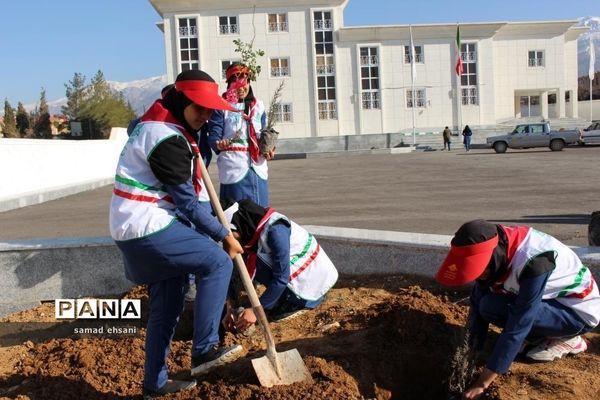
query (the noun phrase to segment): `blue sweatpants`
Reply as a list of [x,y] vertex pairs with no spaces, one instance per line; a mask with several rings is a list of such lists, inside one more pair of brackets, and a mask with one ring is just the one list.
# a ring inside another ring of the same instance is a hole
[[[551,338],[571,337],[588,332],[592,329],[580,319],[573,310],[553,299],[542,301],[537,316],[527,337],[528,342],[535,342],[542,339]],[[495,294],[489,294],[482,297],[479,304],[479,312],[482,318],[491,323],[500,327],[504,327],[508,317],[508,313],[514,298],[510,296]]]
[[268,207],[269,205],[268,181],[259,177],[251,167],[246,176],[239,182],[231,184],[220,184],[220,198],[224,200],[229,199],[233,201],[239,201],[245,199],[249,199],[263,207]]
[[200,355],[219,342],[218,329],[232,269],[232,261],[226,252],[212,239],[179,222],[175,222],[167,228],[157,233],[141,239],[116,242],[124,257],[126,277],[138,284],[148,284],[149,294],[149,317],[146,335],[146,351],[144,381],[144,389],[155,391],[164,385],[168,378],[166,361],[174,331],[184,306],[184,287],[189,273],[196,276],[197,293],[194,305],[194,333],[192,347],[192,356]]

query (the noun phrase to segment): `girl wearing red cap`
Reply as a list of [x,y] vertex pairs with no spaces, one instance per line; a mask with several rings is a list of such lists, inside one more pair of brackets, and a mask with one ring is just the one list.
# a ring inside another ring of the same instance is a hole
[[[192,343],[192,375],[196,376],[240,356],[242,346],[220,347],[218,329],[232,269],[232,258],[243,251],[240,244],[225,227],[220,224],[200,202],[207,197],[200,172],[200,152],[193,136],[207,120],[215,109],[235,111],[218,93],[218,84],[207,74],[196,69],[180,73],[173,88],[150,107],[132,133],[119,158],[110,210],[110,232],[123,256],[126,277],[135,283],[148,285],[149,316],[146,334],[143,392],[149,396],[165,394],[195,387],[195,381],[169,381],[166,361],[174,331],[184,304],[184,289],[188,274],[196,275],[197,289],[194,306],[194,335]],[[222,249],[217,242],[223,242]]]
[[250,82],[252,72],[244,64],[234,63],[226,71],[228,89],[224,96],[238,112],[232,112],[228,110],[214,112],[208,123],[210,147],[218,154],[217,163],[219,173],[220,193],[220,198],[238,200],[249,199],[264,207],[269,205],[267,160],[274,158],[274,151],[261,154],[258,145],[262,129],[267,126],[267,116],[263,102],[254,96]]
[[490,323],[503,328],[483,371],[476,381],[463,395],[464,399],[477,399],[498,375],[506,373],[515,357],[522,352],[529,358],[536,361],[552,361],[565,355],[581,353],[587,349],[587,344],[581,335],[596,327],[600,320],[600,293],[591,272],[570,248],[551,236],[526,226],[511,227],[493,224],[483,220],[474,220],[461,226],[452,240],[450,251],[436,275],[438,281],[447,286],[457,286],[475,281],[472,291],[470,319],[467,323],[473,348],[477,351],[482,350]]
[[[313,235],[284,215],[271,208],[264,208],[249,200],[243,200],[227,206],[225,213],[234,235],[244,247],[247,258],[246,266],[252,279],[266,287],[260,298],[260,302],[271,321],[280,321],[297,315],[305,310],[314,309],[322,303],[326,294],[337,281],[338,273],[334,265]],[[252,308],[247,308],[238,316],[229,315],[225,322],[230,330],[234,320],[236,329],[242,332],[255,323],[256,319]]]

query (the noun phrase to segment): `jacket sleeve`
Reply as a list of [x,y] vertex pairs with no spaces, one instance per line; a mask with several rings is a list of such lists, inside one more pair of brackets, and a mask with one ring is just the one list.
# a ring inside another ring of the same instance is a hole
[[166,190],[173,199],[177,208],[188,220],[194,224],[195,229],[206,234],[216,241],[222,241],[229,233],[227,229],[222,225],[218,221],[208,210],[200,205],[191,180],[191,179],[184,183],[177,185],[165,185]]
[[498,373],[506,373],[531,329],[542,304],[542,299],[547,280],[552,271],[547,271],[537,275],[523,279],[520,283],[519,292],[515,299],[514,303],[508,308],[508,317],[504,328],[497,341],[490,357],[487,363],[487,368]]
[[275,306],[287,286],[290,274],[290,240],[291,228],[287,225],[283,223],[276,223],[269,228],[267,241],[272,252],[272,265],[271,263],[272,275],[271,280],[266,285],[266,291],[261,295],[260,301],[265,310],[270,310]]
[[225,115],[224,111],[218,110],[214,110],[208,122],[208,144],[216,154],[219,154],[220,152],[217,147],[216,143],[218,140],[222,140],[224,132]]

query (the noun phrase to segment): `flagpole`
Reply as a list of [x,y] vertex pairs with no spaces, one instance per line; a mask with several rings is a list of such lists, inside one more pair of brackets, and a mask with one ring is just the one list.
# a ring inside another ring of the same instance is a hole
[[[459,138],[462,131],[462,100],[461,85],[462,87],[461,77],[462,73],[460,74],[457,73],[457,97],[458,119],[458,128]],[[457,58],[461,58],[461,49],[459,30],[459,25],[457,21],[457,33],[456,44]]]
[[590,124],[593,120],[593,100],[592,87],[592,83],[595,77],[595,50],[591,35],[590,34],[589,41],[589,68],[588,73],[590,92]]
[[416,104],[415,81],[415,56],[413,38],[412,31],[412,27],[413,26],[409,25],[410,39],[410,49],[409,54],[410,52],[411,66],[411,80],[412,102],[412,130],[413,146],[416,145],[415,122],[415,108]]

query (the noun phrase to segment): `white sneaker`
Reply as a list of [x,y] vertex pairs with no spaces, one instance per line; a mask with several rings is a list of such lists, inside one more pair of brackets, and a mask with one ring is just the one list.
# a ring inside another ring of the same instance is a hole
[[581,353],[587,350],[587,344],[581,336],[576,336],[567,340],[561,339],[549,339],[543,342],[531,350],[526,353],[527,357],[536,361],[551,361],[562,358],[564,355]]

